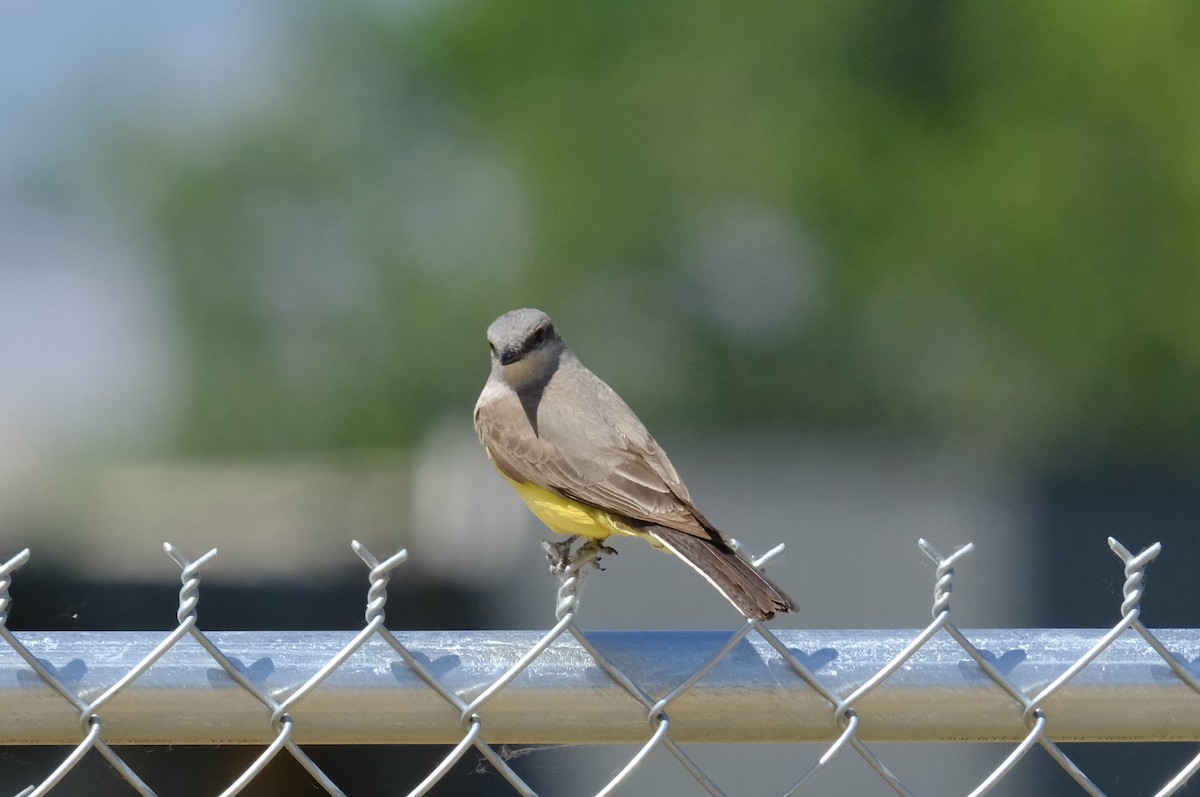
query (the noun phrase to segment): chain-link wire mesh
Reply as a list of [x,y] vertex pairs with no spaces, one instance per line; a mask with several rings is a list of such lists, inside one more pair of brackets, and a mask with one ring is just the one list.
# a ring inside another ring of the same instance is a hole
[[[263,751],[221,794],[238,794],[282,751],[293,757],[329,795],[345,794],[298,743],[453,743],[445,759],[405,788],[412,795],[428,794],[472,748],[521,796],[536,793],[509,764],[508,744],[636,742],[640,747],[609,780],[571,793],[613,794],[623,787],[653,751],[665,749],[707,794],[723,795],[701,759],[681,746],[696,741],[791,742],[826,740],[829,746],[814,762],[780,764],[797,769],[784,797],[805,793],[842,756],[858,756],[898,795],[913,794],[871,745],[879,741],[1005,740],[1014,747],[969,794],[990,793],[1034,747],[1040,746],[1088,795],[1104,794],[1060,747],[1063,741],[1200,740],[1200,683],[1192,672],[1200,655],[1200,632],[1151,632],[1139,619],[1145,569],[1162,550],[1158,543],[1135,555],[1110,538],[1125,575],[1119,622],[1107,631],[962,631],[949,620],[954,566],[973,550],[969,543],[946,557],[922,539],[919,546],[937,566],[931,623],[919,632],[778,632],[752,619],[726,635],[708,632],[586,633],[576,623],[581,579],[595,563],[596,548],[587,548],[562,572],[554,627],[540,636],[519,632],[394,632],[385,627],[386,586],[406,551],[381,560],[356,541],[352,547],[369,569],[365,626],[354,635],[311,632],[203,632],[198,626],[199,585],[217,550],[192,560],[168,543],[164,550],[182,568],[177,627],[162,637],[142,632],[15,633],[6,628],[13,573],[30,559],[26,549],[0,566],[0,634],[15,657],[0,660],[0,704],[5,744],[75,744],[69,756],[21,797],[47,794],[93,749],[140,795],[157,793],[113,747],[122,744],[260,744]],[[1200,753],[1159,787],[1156,796],[1176,793],[1200,767]],[[782,550],[782,545],[755,562],[759,567]]]

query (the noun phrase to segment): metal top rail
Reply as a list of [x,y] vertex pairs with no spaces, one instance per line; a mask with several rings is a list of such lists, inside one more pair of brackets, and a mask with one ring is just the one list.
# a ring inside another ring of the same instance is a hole
[[[681,742],[781,742],[832,741],[841,733],[831,703],[807,684],[762,637],[745,637],[671,704],[672,737]],[[1028,733],[1019,704],[984,673],[947,634],[932,637],[900,670],[855,705],[863,741],[1019,741]],[[105,707],[105,737],[110,744],[263,744],[276,737],[271,710],[245,692],[194,639],[184,638]],[[300,744],[456,743],[464,734],[460,716],[379,638],[368,640],[314,691],[290,709]],[[648,710],[603,672],[576,640],[568,636],[552,643],[528,669],[486,703],[486,740],[493,743],[640,743],[648,736]],[[1057,741],[1200,741],[1200,700],[1136,634],[1116,638],[1099,659],[1046,702]],[[501,677],[543,634],[525,631],[395,632],[399,641],[447,687],[468,703]],[[205,632],[259,689],[282,703],[354,638],[354,632]],[[155,632],[46,632],[14,634],[61,681],[89,702],[132,669],[163,637]],[[730,639],[730,632],[586,632],[587,640],[643,691],[657,700],[685,682]],[[883,667],[917,633],[897,631],[777,631],[774,636],[832,692],[844,698]],[[991,657],[1013,686],[1032,696],[1076,662],[1106,632],[1102,630],[1004,630],[961,631]],[[10,650],[0,654],[0,703],[4,708],[0,744],[74,744],[80,737],[80,715]],[[1200,655],[1200,630],[1161,630],[1154,633],[1173,652],[1190,662]]]

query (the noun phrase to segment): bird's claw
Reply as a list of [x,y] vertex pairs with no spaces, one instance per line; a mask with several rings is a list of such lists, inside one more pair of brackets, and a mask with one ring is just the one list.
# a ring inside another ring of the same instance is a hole
[[599,563],[601,555],[617,555],[617,550],[609,546],[604,545],[602,541],[597,539],[588,539],[573,552],[570,550],[578,537],[572,537],[557,542],[543,540],[542,545],[550,565],[551,573],[561,574],[574,567],[591,565],[599,570],[603,570]]
[[550,565],[550,572],[560,574],[566,571],[573,561],[571,547],[576,538],[570,537],[564,540],[556,542],[549,540],[543,540],[542,545]]
[[575,558],[576,562],[583,561],[601,571],[605,570],[600,564],[601,555],[617,555],[617,550],[609,546],[604,545],[602,540],[594,539],[589,539],[576,551]]

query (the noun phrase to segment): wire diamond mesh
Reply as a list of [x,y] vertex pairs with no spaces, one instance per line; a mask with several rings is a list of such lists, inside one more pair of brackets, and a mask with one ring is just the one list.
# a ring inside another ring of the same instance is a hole
[[[334,650],[332,633],[204,632],[198,626],[199,585],[217,550],[191,560],[169,542],[163,547],[182,571],[176,627],[161,637],[92,633],[84,646],[92,660],[63,662],[73,634],[16,634],[7,628],[13,573],[30,559],[28,548],[0,565],[0,636],[18,659],[0,670],[0,703],[17,720],[4,734],[9,743],[49,744],[68,739],[76,746],[43,780],[20,791],[21,797],[48,794],[93,749],[140,795],[157,793],[113,747],[124,743],[197,744],[237,743],[262,745],[261,753],[220,794],[242,792],[284,750],[330,795],[345,793],[298,744],[450,742],[453,747],[437,765],[402,785],[409,795],[429,794],[468,751],[474,749],[517,795],[536,794],[510,764],[510,744],[637,742],[637,751],[605,782],[580,786],[578,793],[609,795],[622,790],[651,754],[664,749],[708,795],[725,795],[700,756],[682,747],[695,741],[794,742],[824,739],[829,744],[817,760],[796,767],[784,796],[809,793],[835,760],[856,755],[896,794],[913,794],[873,747],[877,741],[1006,740],[1014,746],[970,792],[971,796],[992,792],[1034,747],[1041,747],[1087,795],[1105,794],[1061,748],[1061,741],[1200,739],[1200,683],[1193,674],[1200,632],[1151,632],[1140,619],[1145,570],[1162,549],[1158,543],[1135,555],[1111,537],[1108,544],[1124,566],[1120,621],[1106,632],[961,630],[949,620],[954,567],[974,549],[970,543],[945,556],[923,539],[919,547],[936,564],[931,623],[918,632],[773,632],[755,619],[718,638],[708,631],[616,635],[585,631],[576,624],[581,580],[594,564],[594,550],[578,558],[560,575],[555,626],[538,637],[510,631],[481,640],[469,632],[429,635],[394,633],[384,625],[388,582],[408,554],[402,550],[382,560],[355,541],[352,548],[369,569],[365,625]],[[272,685],[257,664],[268,660],[277,676],[290,650],[309,674]],[[1199,753],[1154,792],[1173,795],[1200,767]],[[228,692],[237,693],[249,707],[227,708]],[[781,545],[754,563],[759,567],[782,550]],[[265,651],[273,656],[250,660],[245,651]],[[204,712],[226,712],[227,724]]]

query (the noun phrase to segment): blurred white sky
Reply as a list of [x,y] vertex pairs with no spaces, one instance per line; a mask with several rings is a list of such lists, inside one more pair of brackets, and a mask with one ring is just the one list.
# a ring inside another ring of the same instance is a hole
[[208,126],[222,124],[234,113],[251,110],[271,95],[281,61],[282,34],[287,30],[281,4],[264,0],[216,0],[202,4],[158,3],[142,0],[117,4],[83,5],[53,1],[6,4],[0,20],[0,107],[4,108],[4,122],[0,127],[0,177],[11,192],[11,177],[61,159],[90,134],[89,122],[112,111],[144,116],[150,125],[173,125],[172,132],[192,131],[199,142]]
[[200,145],[213,128],[261,106],[270,96],[288,59],[280,57],[286,26],[279,3],[222,0],[200,4],[137,2],[95,6],[58,2],[7,3],[0,16],[0,516],[8,517],[48,482],[63,479],[63,465],[99,446],[126,450],[151,449],[169,427],[178,389],[171,307],[128,213],[95,200],[88,183],[102,178],[88,160],[105,125],[120,117],[144,120],[148,130],[162,130]]
[[200,143],[208,130],[267,101],[284,60],[279,57],[284,26],[278,3],[224,1],[201,4],[137,2],[98,6],[50,2],[8,4],[0,19],[0,316],[0,471],[30,473],[63,450],[120,440],[138,444],[152,441],[169,414],[174,387],[172,331],[167,300],[126,216],[89,198],[88,181],[98,179],[87,160],[98,129],[119,115]]

